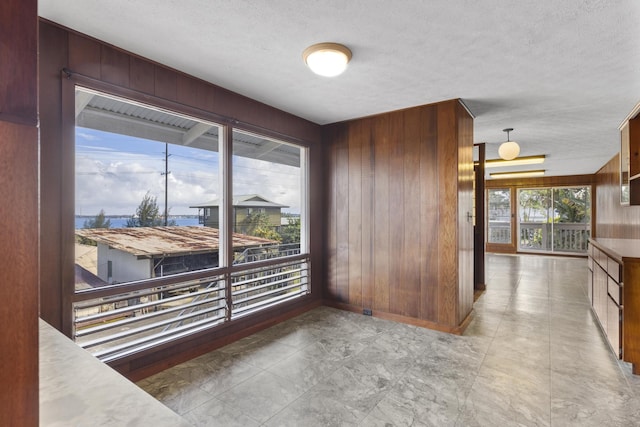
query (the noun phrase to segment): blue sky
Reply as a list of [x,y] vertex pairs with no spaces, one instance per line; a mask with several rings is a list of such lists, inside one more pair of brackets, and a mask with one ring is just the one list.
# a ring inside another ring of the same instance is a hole
[[[76,131],[76,215],[96,215],[102,208],[107,215],[132,215],[147,191],[157,198],[158,205],[164,210],[165,176],[165,143],[78,127]],[[197,214],[197,210],[188,206],[217,198],[219,193],[218,170],[218,153],[184,146],[169,144],[168,149],[169,155],[168,195],[170,215]],[[234,194],[260,194],[268,199],[292,207],[286,211],[299,213],[299,168],[252,159],[233,156]]]

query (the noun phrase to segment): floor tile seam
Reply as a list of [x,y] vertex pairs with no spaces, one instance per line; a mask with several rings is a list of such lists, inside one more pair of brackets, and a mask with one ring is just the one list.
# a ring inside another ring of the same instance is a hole
[[486,350],[483,355],[482,360],[479,364],[477,369],[469,386],[468,390],[465,394],[462,404],[459,409],[455,424],[457,427],[459,424],[460,418],[466,409],[468,400],[472,390],[476,383],[481,370],[484,364],[488,354],[495,341],[497,333],[504,320],[507,311],[507,307],[512,303],[521,279],[521,274],[516,285],[516,286],[509,296],[509,300],[503,310],[496,328],[491,337],[491,340]]

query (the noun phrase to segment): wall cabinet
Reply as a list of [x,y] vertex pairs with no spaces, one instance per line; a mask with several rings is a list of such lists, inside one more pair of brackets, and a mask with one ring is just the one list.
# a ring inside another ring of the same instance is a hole
[[620,178],[621,204],[640,205],[640,102],[620,126],[621,136],[620,163]]
[[592,308],[606,337],[616,357],[632,364],[633,374],[640,374],[640,240],[628,239],[590,239],[588,254],[588,293]]

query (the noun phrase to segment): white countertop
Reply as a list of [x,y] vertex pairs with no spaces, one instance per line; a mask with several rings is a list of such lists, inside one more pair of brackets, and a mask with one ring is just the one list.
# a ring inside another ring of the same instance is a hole
[[191,426],[185,420],[121,375],[88,353],[40,318],[39,329],[40,426],[78,426],[136,426],[170,427]]

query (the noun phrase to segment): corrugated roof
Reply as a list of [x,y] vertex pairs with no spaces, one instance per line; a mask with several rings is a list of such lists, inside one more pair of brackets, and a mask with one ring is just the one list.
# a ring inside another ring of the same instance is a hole
[[[160,226],[158,227],[137,227],[109,229],[105,228],[91,229],[76,229],[76,235],[87,238],[106,245],[112,248],[126,252],[141,258],[150,258],[160,256],[172,256],[214,252],[218,251],[219,245],[219,230],[215,228],[194,226]],[[233,248],[253,247],[278,243],[276,241],[235,233],[233,233]]]
[[[273,202],[259,195],[255,194],[248,195],[242,195],[234,196],[232,202],[234,207],[273,207],[288,208],[289,206],[284,205]],[[215,199],[210,201],[198,204],[192,205],[191,204],[190,208],[198,208],[219,206],[219,199]]]

